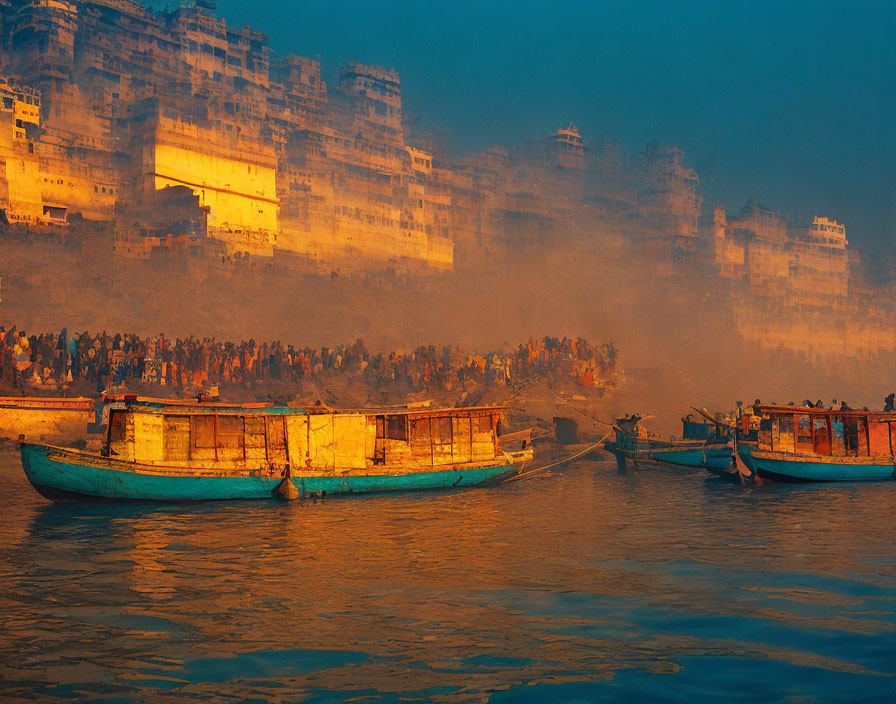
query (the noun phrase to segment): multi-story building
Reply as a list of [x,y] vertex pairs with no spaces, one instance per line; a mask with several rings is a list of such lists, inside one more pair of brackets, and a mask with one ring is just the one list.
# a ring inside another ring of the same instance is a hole
[[[847,297],[849,258],[844,226],[820,217],[805,227],[790,227],[785,217],[752,202],[730,221],[719,205],[700,223],[699,179],[679,149],[650,144],[641,154],[627,155],[615,144],[600,139],[588,144],[572,123],[515,151],[495,146],[461,159],[448,158],[426,140],[412,138],[403,119],[401,82],[395,70],[353,62],[343,68],[333,91],[322,78],[320,62],[298,56],[272,57],[267,36],[250,28],[230,28],[209,0],[158,12],[128,0],[0,0],[0,68],[10,77],[0,82],[0,209],[9,223],[60,224],[78,214],[89,220],[115,222],[115,252],[138,256],[183,237],[223,258],[280,258],[285,262],[331,270],[391,268],[418,272],[441,271],[541,252],[638,258],[673,268],[683,261],[707,261],[718,274],[752,290],[790,290],[809,300],[819,292],[834,302]],[[178,203],[167,229],[158,204]]]

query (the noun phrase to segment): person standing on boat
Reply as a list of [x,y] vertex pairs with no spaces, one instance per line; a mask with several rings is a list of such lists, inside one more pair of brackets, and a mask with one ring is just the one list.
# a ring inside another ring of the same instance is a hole
[[885,397],[884,412],[896,412],[896,394],[892,393]]

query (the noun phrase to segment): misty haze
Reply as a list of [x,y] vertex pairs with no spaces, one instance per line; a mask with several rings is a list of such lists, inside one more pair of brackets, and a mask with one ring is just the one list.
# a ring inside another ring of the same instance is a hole
[[750,701],[888,699],[893,690],[892,634],[896,626],[891,526],[896,472],[896,168],[896,5],[810,2],[454,3],[433,7],[405,2],[290,3],[220,0],[0,0],[0,472],[9,485],[1,553],[0,699],[112,701],[613,701],[715,698]]

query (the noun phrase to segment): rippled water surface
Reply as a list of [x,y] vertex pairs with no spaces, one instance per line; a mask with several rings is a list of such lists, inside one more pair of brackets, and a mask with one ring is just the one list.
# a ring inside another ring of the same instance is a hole
[[13,452],[0,455],[0,701],[203,702],[383,701],[576,702],[657,699],[676,701],[896,701],[896,483],[857,485],[778,485],[747,489],[701,474],[652,469],[619,475],[613,461],[578,462],[548,476],[489,489],[328,499],[317,503],[219,502],[194,505],[52,505],[32,491]]

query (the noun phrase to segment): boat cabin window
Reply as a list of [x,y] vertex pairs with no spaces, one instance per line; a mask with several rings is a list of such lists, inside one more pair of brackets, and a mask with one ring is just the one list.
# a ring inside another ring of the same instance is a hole
[[892,455],[890,439],[889,427],[887,423],[875,419],[867,418],[869,439],[869,455],[877,457],[888,457]]
[[812,418],[813,428],[813,440],[814,452],[818,454],[827,455],[831,455],[831,438],[828,426],[828,418],[824,416]]
[[492,417],[489,415],[479,416],[479,432],[484,433],[490,433],[492,430]]
[[192,416],[192,423],[191,432],[193,449],[215,449],[215,417],[210,415],[208,416]]
[[869,450],[867,420],[866,418],[857,418],[856,422],[858,434],[858,450],[859,456],[869,456],[870,454]]
[[219,453],[219,459],[243,459],[244,438],[243,418],[239,416],[222,416],[217,416],[217,445]]
[[199,460],[218,460],[258,462],[283,462],[287,461],[286,431],[284,418],[280,416],[248,415],[210,415],[164,415],[163,427],[164,459],[176,461]]
[[413,456],[419,458],[431,457],[432,454],[430,424],[430,418],[416,418],[409,421],[409,439]]
[[778,423],[779,429],[778,428],[779,446],[774,447],[774,450],[782,452],[794,452],[795,447],[794,442],[794,431],[793,416],[789,415],[783,415],[779,417]]
[[778,431],[778,417],[772,419],[768,417],[763,417],[760,422],[758,438],[758,445],[759,449],[768,450],[772,449],[772,442],[778,443],[777,435]]
[[244,419],[244,436],[243,443],[247,460],[250,459],[257,459],[262,460],[266,459],[266,446],[265,423],[263,416],[246,416]]
[[287,448],[285,422],[285,418],[280,415],[272,415],[265,418],[266,425],[268,454],[268,460],[274,462],[286,462],[288,453]]
[[450,417],[431,418],[432,426],[432,434],[433,452],[436,454],[451,454],[452,450],[452,425]]
[[126,437],[126,414],[123,412],[113,412],[110,417],[109,424],[109,443],[117,443],[125,441]]
[[376,416],[376,438],[381,439],[390,439],[404,441],[408,441],[407,419],[405,415],[399,414],[393,415],[382,415]]
[[796,452],[813,452],[812,433],[810,419],[809,415],[795,415],[797,428],[796,439]]
[[186,461],[190,458],[190,416],[165,416],[164,423],[164,460]]
[[846,454],[852,456],[868,456],[868,444],[866,420],[862,418],[847,417],[845,421],[845,434]]
[[831,418],[831,454],[834,456],[844,456],[846,452],[844,433],[844,421],[842,416],[834,415]]
[[405,415],[389,415],[385,417],[386,423],[386,438],[404,441],[408,440],[407,427],[407,420]]

